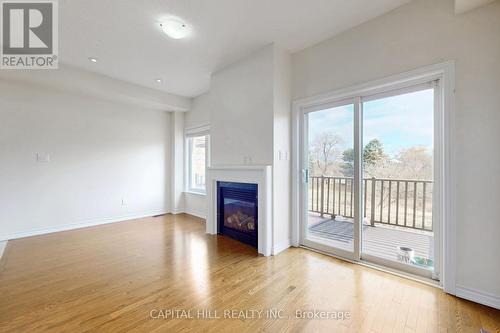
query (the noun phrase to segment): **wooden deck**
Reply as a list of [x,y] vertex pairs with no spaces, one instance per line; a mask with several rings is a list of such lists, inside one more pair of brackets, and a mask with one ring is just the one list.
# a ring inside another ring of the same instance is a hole
[[[399,246],[406,246],[414,249],[416,256],[433,259],[434,247],[432,232],[428,232],[398,228],[382,225],[377,225],[374,227],[365,224],[363,227],[363,252],[371,255],[390,260],[397,260],[397,253],[396,248]],[[319,237],[329,242],[334,246],[348,251],[353,249],[354,243],[354,227],[352,219],[342,218],[332,219],[328,217],[321,218],[318,214],[311,213],[309,216],[309,234],[316,237]]]

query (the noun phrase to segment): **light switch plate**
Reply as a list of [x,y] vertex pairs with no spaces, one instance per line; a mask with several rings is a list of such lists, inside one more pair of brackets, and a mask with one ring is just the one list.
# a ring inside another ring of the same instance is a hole
[[50,162],[50,154],[44,153],[37,153],[36,157],[36,161],[40,163],[46,163]]

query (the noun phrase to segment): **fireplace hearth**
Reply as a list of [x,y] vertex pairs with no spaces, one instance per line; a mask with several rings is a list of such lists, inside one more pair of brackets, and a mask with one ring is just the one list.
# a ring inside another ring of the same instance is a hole
[[258,196],[257,198],[258,188],[257,184],[240,183],[232,182],[223,182],[217,181],[217,207],[218,233],[232,238],[257,248],[258,240]]

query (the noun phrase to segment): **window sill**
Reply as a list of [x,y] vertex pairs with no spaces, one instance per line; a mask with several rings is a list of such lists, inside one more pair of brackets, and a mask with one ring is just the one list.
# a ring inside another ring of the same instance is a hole
[[207,193],[203,192],[190,191],[187,190],[183,192],[186,194],[200,196],[206,197],[205,196],[207,195],[205,194]]

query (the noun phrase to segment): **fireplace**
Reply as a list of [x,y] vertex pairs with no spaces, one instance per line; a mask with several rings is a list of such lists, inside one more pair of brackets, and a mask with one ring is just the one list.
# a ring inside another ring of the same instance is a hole
[[257,184],[229,182],[225,182],[217,181],[217,209],[218,233],[222,234],[257,248],[258,240],[258,195],[258,188]]
[[[220,207],[221,199],[221,190],[228,185],[236,183],[257,194],[252,196],[252,201],[256,203],[256,230],[253,234],[257,239],[257,253],[268,256],[273,254],[272,222],[272,166],[248,165],[244,166],[212,166],[207,168],[207,178],[206,182],[208,207],[206,227],[206,233],[213,235],[226,231],[233,231],[220,225],[221,217],[219,213],[223,214],[224,206]],[[248,240],[249,237],[242,237]]]

